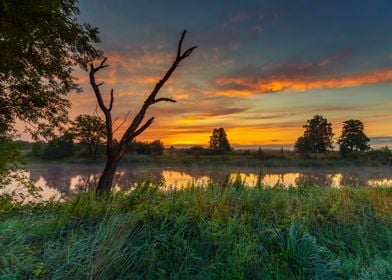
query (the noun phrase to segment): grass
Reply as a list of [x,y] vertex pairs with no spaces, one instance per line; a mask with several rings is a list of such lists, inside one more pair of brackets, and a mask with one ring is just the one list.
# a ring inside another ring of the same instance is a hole
[[219,185],[191,186],[181,190],[162,190],[160,185],[141,183],[130,193],[117,193],[95,199],[91,193],[78,195],[63,203],[49,203],[29,205],[12,205],[8,199],[1,205],[0,220],[0,279],[388,279],[392,272],[392,188],[357,188],[345,189],[322,188],[317,186],[292,188],[245,187],[239,179]]
[[[364,153],[355,153],[347,157],[343,157],[338,151],[332,151],[322,154],[302,154],[287,150],[236,150],[230,153],[222,154],[211,154],[207,148],[200,151],[194,151],[191,149],[175,149],[177,150],[165,149],[162,155],[126,154],[122,160],[122,164],[149,165],[168,166],[166,165],[179,166],[185,165],[200,166],[214,166],[218,165],[260,167],[258,166],[273,167],[324,167],[355,166],[376,166],[391,165],[392,155],[390,151],[377,150]],[[32,156],[25,149],[26,157],[26,161],[30,164],[49,164],[53,163],[78,164],[102,164],[106,161],[103,155],[99,158],[95,160],[75,156],[59,160],[45,160],[41,158]]]

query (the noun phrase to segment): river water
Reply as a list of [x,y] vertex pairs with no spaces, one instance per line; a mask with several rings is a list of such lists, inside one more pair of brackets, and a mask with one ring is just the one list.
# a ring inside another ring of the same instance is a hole
[[[315,185],[330,187],[354,186],[392,186],[392,167],[352,167],[334,168],[324,167],[320,168],[294,167],[253,168],[241,167],[184,167],[128,166],[119,168],[115,179],[116,189],[128,189],[142,180],[149,180],[155,182],[164,182],[166,187],[179,188],[189,187],[192,183],[207,184],[211,181],[221,183],[229,178],[233,180],[238,176],[250,187],[260,182],[264,185],[272,187],[278,185],[284,186]],[[68,165],[35,165],[28,166],[24,174],[38,186],[42,188],[43,199],[65,199],[78,191],[85,191],[96,186],[102,166]],[[13,190],[19,187],[17,183],[12,183],[5,191]]]

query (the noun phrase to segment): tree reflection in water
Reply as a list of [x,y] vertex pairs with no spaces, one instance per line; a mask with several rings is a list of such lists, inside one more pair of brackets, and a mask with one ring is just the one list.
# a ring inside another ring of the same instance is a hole
[[[142,180],[154,182],[165,182],[167,186],[178,187],[186,187],[190,181],[206,185],[210,182],[220,185],[224,185],[229,180],[234,180],[238,174],[243,181],[250,185],[281,185],[285,186],[294,185],[343,186],[366,186],[384,182],[392,182],[392,168],[382,167],[320,168],[265,168],[261,170],[257,168],[197,167],[192,167],[180,166],[167,168],[154,166],[123,166],[118,171],[115,179],[116,189],[121,190],[128,190]],[[101,167],[97,166],[59,165],[54,166],[33,166],[28,168],[30,179],[38,184],[49,193],[57,192],[59,197],[64,199],[77,192],[84,192],[95,188],[101,171]]]

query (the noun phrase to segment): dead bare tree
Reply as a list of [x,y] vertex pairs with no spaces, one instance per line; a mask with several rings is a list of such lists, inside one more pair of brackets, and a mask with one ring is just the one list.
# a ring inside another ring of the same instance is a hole
[[163,77],[155,86],[151,93],[146,99],[144,103],[118,142],[114,140],[113,131],[113,124],[111,112],[113,107],[114,97],[113,88],[110,92],[110,98],[108,107],[105,104],[99,87],[104,83],[96,83],[95,74],[102,69],[108,67],[107,60],[107,56],[103,59],[99,66],[95,67],[92,63],[90,66],[89,79],[90,77],[90,83],[93,89],[99,106],[105,116],[106,126],[106,134],[107,138],[106,147],[106,153],[107,157],[105,167],[100,177],[96,191],[99,192],[110,191],[118,164],[126,151],[130,143],[153,123],[154,117],[151,118],[142,124],[146,113],[150,106],[160,102],[176,102],[174,99],[165,97],[157,98],[157,96],[160,90],[170,77],[182,60],[188,57],[198,46],[193,46],[182,53],[182,45],[186,34],[186,30],[184,30],[179,41],[176,56],[171,66]]

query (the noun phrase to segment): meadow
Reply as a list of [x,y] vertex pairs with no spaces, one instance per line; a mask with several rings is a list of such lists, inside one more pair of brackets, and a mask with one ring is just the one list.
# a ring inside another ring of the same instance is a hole
[[112,193],[95,198],[93,193],[78,194],[65,202],[51,202],[19,205],[4,197],[0,201],[0,279],[388,279],[392,272],[392,189],[387,187],[369,188],[329,188],[314,186],[300,186],[295,188],[269,187],[258,184],[249,188],[238,178],[221,184],[191,185],[183,189],[165,189],[163,185],[141,181],[133,191]]

